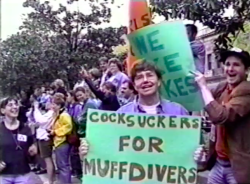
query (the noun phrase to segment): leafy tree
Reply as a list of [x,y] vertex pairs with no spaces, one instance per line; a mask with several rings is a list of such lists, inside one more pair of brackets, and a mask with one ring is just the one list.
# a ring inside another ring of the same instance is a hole
[[[244,23],[249,20],[250,16],[250,11],[249,7],[250,3],[250,0],[225,0],[221,1],[215,0],[198,0],[194,1],[190,0],[166,0],[162,1],[154,0],[150,0],[152,7],[152,11],[160,15],[164,16],[166,20],[171,19],[169,18],[175,19],[177,18],[182,19],[193,20],[194,22],[198,21],[202,23],[203,25],[215,30],[218,34],[218,37],[215,41],[216,50],[218,51],[232,47],[233,40],[229,38],[232,35],[237,36],[240,31],[244,31]],[[225,10],[230,7],[234,8],[234,16],[230,17],[225,16]]]
[[[28,89],[29,85],[32,85],[38,82],[38,84],[42,82],[45,77],[43,77],[43,74],[47,75],[49,73],[44,73],[47,67],[49,67],[47,63],[43,60],[42,60],[44,52],[43,47],[43,40],[36,36],[23,32],[12,36],[6,40],[1,43],[1,70],[0,74],[1,82],[1,87],[3,92],[8,94],[12,94],[16,92],[21,88]],[[51,78],[51,75],[46,77]]]
[[250,23],[246,23],[244,26],[244,30],[245,30],[244,32],[242,31],[239,32],[238,36],[234,39],[233,44],[233,46],[249,52],[250,54],[250,47],[249,43],[250,39]]
[[2,72],[0,75],[2,89],[6,92],[11,92],[15,93],[20,88],[27,88],[31,85],[42,83],[47,81],[50,82],[56,78],[61,78],[72,87],[78,77],[79,68],[83,65],[90,67],[96,64],[97,59],[103,56],[112,57],[112,47],[123,43],[123,40],[119,38],[126,32],[126,27],[115,28],[111,27],[103,28],[97,28],[96,26],[109,22],[111,15],[111,10],[109,7],[110,2],[107,0],[98,4],[91,0],[87,1],[91,9],[91,14],[85,14],[79,11],[70,11],[69,8],[76,0],[69,0],[66,5],[60,4],[59,9],[54,9],[48,0],[42,3],[38,0],[27,0],[23,3],[23,7],[32,8],[32,12],[28,14],[20,28],[20,33],[13,35],[9,38],[1,43],[2,50],[1,51]]
[[129,48],[130,47],[126,44],[124,45],[120,44],[122,45],[119,45],[115,47],[113,47],[113,54],[118,58],[121,60],[125,60],[126,59]]

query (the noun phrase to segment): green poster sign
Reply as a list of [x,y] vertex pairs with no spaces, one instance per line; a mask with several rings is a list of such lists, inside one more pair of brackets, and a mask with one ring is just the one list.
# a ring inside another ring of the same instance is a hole
[[84,171],[83,184],[126,184],[130,183],[139,184],[187,184],[195,184],[197,176],[196,165],[193,159],[193,154],[199,144],[201,120],[200,117],[186,116],[172,116],[158,115],[136,114],[128,114],[90,109],[88,112],[87,129],[87,138],[90,147],[83,169]]
[[194,80],[194,76],[190,75],[190,71],[195,71],[195,67],[194,60],[191,49],[189,41],[187,35],[185,25],[181,22],[178,21],[174,22],[166,22],[154,25],[151,25],[138,30],[128,35],[128,39],[132,48],[133,52],[138,59],[146,59],[147,61],[155,63],[161,71],[163,78],[161,89],[161,93],[165,98],[178,103],[182,104],[187,110],[192,111],[199,111],[203,108],[204,104],[198,86]]

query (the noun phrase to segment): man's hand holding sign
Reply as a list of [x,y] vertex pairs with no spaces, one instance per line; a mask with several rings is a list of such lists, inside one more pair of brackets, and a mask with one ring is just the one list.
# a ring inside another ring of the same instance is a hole
[[160,69],[163,76],[163,79],[161,87],[161,93],[163,97],[175,102],[182,104],[187,110],[192,111],[200,111],[204,105],[199,89],[194,79],[194,75],[190,75],[189,70],[194,71],[195,67],[194,60],[189,42],[184,24],[181,22],[178,21],[174,22],[166,22],[154,25],[151,25],[136,31],[128,35],[128,39],[133,49],[135,55],[139,60],[144,58],[148,61],[153,63]]

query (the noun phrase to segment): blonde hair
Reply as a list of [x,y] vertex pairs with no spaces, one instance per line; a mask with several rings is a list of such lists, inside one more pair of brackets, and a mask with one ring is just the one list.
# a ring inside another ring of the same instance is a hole
[[64,87],[64,83],[63,80],[59,79],[57,79],[54,81],[54,85],[57,87]]

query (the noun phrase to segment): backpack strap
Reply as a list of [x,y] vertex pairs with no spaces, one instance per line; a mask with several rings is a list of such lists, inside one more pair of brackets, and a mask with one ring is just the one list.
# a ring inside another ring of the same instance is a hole
[[51,125],[55,126],[54,125],[58,119],[59,119],[61,114],[65,111],[65,108],[61,108],[63,109],[60,109],[59,113],[55,119],[53,120],[53,124]]

